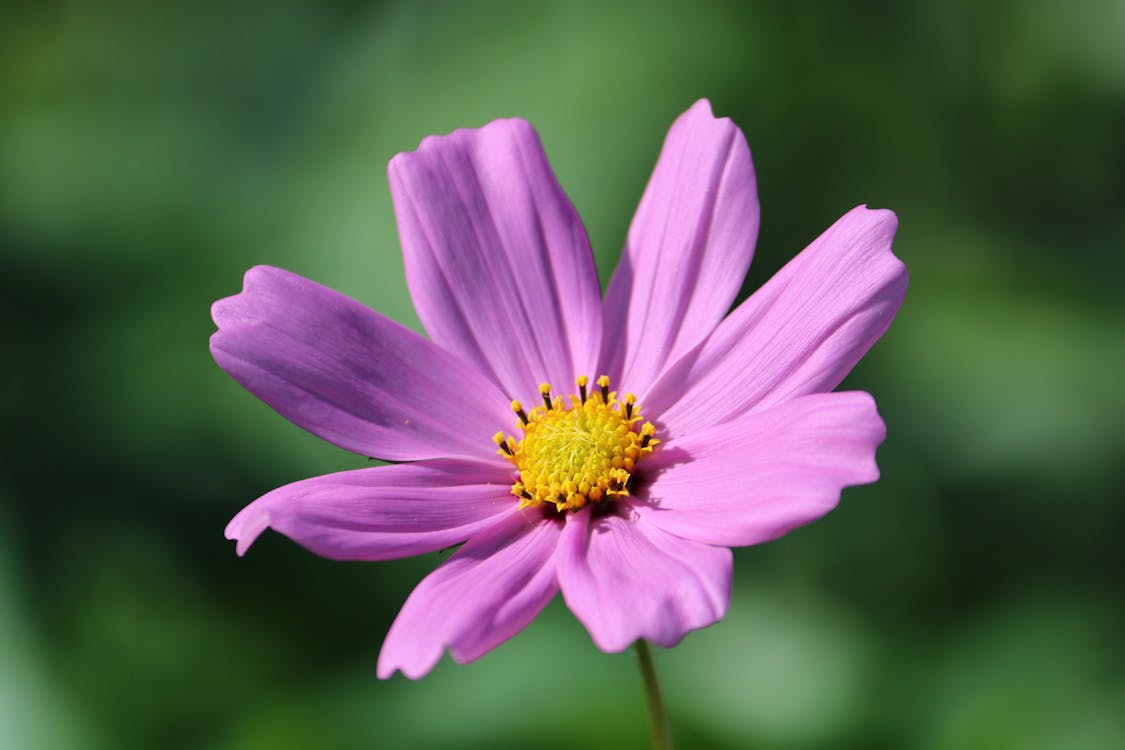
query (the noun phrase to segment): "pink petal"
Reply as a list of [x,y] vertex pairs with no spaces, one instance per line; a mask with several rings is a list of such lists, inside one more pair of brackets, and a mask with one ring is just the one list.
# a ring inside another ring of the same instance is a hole
[[536,132],[526,121],[498,120],[478,130],[458,130],[447,136],[425,138],[417,151],[396,155],[388,170],[405,260],[407,280],[419,315],[433,341],[467,360],[480,364],[510,398],[538,401],[537,385],[543,381],[570,392],[577,374],[593,374],[599,347],[601,324],[600,289],[587,237],[577,214],[553,174]]
[[379,656],[377,672],[380,678],[389,678],[397,669],[412,680],[426,675],[438,661],[447,646],[460,664],[474,660],[520,632],[551,601],[558,589],[554,559],[560,525],[529,510],[484,533],[475,536],[414,589],[390,629]]
[[511,473],[496,465],[454,460],[437,460],[348,471],[299,481],[274,490],[244,508],[227,526],[226,537],[237,541],[237,551],[241,556],[266,527],[276,530],[323,557],[348,560],[384,560],[430,552],[461,543],[479,531],[496,525],[504,518],[518,512],[518,504],[508,488]]
[[219,330],[211,337],[211,351],[217,363],[245,387],[295,424],[345,449],[382,459],[403,460],[458,456],[497,460],[491,435],[513,425],[507,397],[471,366],[415,333],[339,293],[279,268],[257,267],[247,271],[242,293],[216,302],[211,311]]
[[559,544],[559,582],[568,606],[586,627],[599,649],[608,652],[618,652],[643,637],[667,648],[676,645],[688,631],[712,625],[724,616],[730,596],[732,557],[729,549],[704,545],[667,534],[625,508],[622,515],[593,516],[589,511],[569,516]]
[[702,99],[674,122],[633,221],[621,260],[606,294],[601,367],[621,389],[643,394],[668,365],[708,336],[727,313],[747,273],[758,233],[759,211],[754,170],[746,140],[740,130],[727,118],[714,119],[708,102]]
[[870,210],[861,206],[847,213],[731,314],[705,343],[674,364],[648,394],[644,403],[646,415],[659,415],[664,439],[683,435],[802,395],[833,390],[886,330],[904,298],[907,285],[906,267],[890,251],[898,220],[889,210]]
[[653,472],[651,482],[634,501],[635,510],[644,518],[669,533],[705,543],[727,546],[751,545],[774,539],[831,511],[837,504],[843,487],[875,482],[879,475],[874,455],[886,432],[871,395],[859,391],[804,396],[673,441],[654,454],[647,469]]

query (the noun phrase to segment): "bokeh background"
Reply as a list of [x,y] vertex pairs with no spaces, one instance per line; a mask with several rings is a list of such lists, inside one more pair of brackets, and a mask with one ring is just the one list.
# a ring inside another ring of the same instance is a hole
[[1125,256],[1125,3],[1113,0],[742,3],[307,2],[107,2],[4,3],[0,12],[0,595],[0,745],[6,748],[642,748],[648,736],[633,655],[602,655],[559,601],[516,639],[468,667],[445,660],[422,682],[375,680],[376,651],[400,603],[439,556],[373,565],[326,562],[271,534],[241,560],[221,534],[228,517],[263,491],[299,478],[368,464],[290,426],[225,376],[208,357],[209,303],[239,290],[242,271],[256,262],[282,266],[341,290],[410,325],[418,325],[406,293],[384,165],[426,135],[513,115],[534,121],[563,184],[585,220],[605,282],[669,123],[701,95],[745,129],[756,161],[764,221],[747,294],[846,210],[861,202],[896,209],[902,222],[895,249],[911,269],[912,285],[898,320],[845,385],[875,392],[889,427],[878,485],[847,490],[836,513],[777,542],[737,552],[735,594],[729,617],[659,656],[676,734],[683,748],[1111,749],[1125,747]]

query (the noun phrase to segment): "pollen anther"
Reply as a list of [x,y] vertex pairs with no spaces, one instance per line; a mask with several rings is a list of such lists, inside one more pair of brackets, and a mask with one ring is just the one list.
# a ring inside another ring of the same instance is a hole
[[608,404],[609,398],[609,386],[610,382],[609,377],[603,374],[596,381],[600,388],[604,399]]
[[635,395],[627,394],[622,401],[609,388],[609,378],[603,375],[596,381],[600,391],[588,392],[589,377],[583,375],[577,379],[578,395],[551,397],[551,386],[545,382],[538,387],[544,404],[526,413],[519,401],[512,401],[511,409],[519,418],[524,435],[522,440],[499,433],[492,438],[500,449],[498,453],[511,461],[519,471],[519,479],[511,487],[512,494],[520,499],[520,507],[532,507],[551,502],[559,511],[567,509],[576,511],[588,504],[628,495],[630,479],[638,461],[650,453],[660,441],[655,439],[655,426],[646,421],[637,429],[636,424],[643,421]]
[[579,389],[580,401],[584,404],[587,400],[587,387],[590,379],[585,374],[577,377],[576,383]]

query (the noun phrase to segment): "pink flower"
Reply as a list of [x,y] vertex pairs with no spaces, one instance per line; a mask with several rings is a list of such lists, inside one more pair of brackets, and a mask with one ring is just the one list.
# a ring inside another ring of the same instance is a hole
[[897,223],[893,212],[857,207],[846,214],[728,316],[753,254],[760,214],[751,156],[742,133],[702,100],[675,121],[633,221],[620,263],[603,300],[584,226],[553,175],[536,133],[526,121],[506,120],[423,140],[418,150],[393,157],[388,170],[411,293],[429,340],[329,288],[276,268],[256,267],[247,272],[242,293],[214,304],[213,357],[235,379],[293,423],[349,451],[401,463],[311,478],[276,489],[244,508],[225,529],[241,555],[267,526],[327,558],[381,561],[464,544],[414,589],[391,628],[379,657],[378,674],[426,675],[447,647],[458,662],[474,660],[523,629],[559,591],[600,649],[616,653],[642,637],[666,647],[724,617],[730,595],[732,547],[766,542],[824,515],[836,505],[843,487],[876,481],[875,452],[886,432],[870,394],[832,391],[887,328],[904,297],[908,275],[890,248]]

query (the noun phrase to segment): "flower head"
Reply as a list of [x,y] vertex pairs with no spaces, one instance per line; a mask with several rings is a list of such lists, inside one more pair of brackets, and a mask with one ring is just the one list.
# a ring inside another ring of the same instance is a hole
[[885,429],[868,393],[832,391],[889,325],[906,292],[906,269],[890,250],[897,223],[893,212],[859,207],[847,213],[728,316],[753,254],[759,215],[754,170],[743,134],[701,100],[674,123],[631,226],[621,261],[603,299],[584,228],[554,176],[535,131],[523,120],[506,120],[423,140],[418,150],[392,158],[389,174],[410,292],[429,339],[326,287],[279,269],[259,266],[247,272],[242,293],[214,304],[213,356],[235,379],[295,424],[348,450],[398,463],[312,478],[276,489],[246,507],[226,527],[240,554],[268,527],[329,558],[379,561],[463,545],[415,588],[394,623],[380,653],[378,673],[422,677],[448,648],[459,662],[475,659],[523,629],[559,591],[599,648],[614,653],[643,637],[666,647],[723,617],[730,597],[731,547],[765,542],[820,517],[836,505],[843,487],[876,481],[875,453]]

